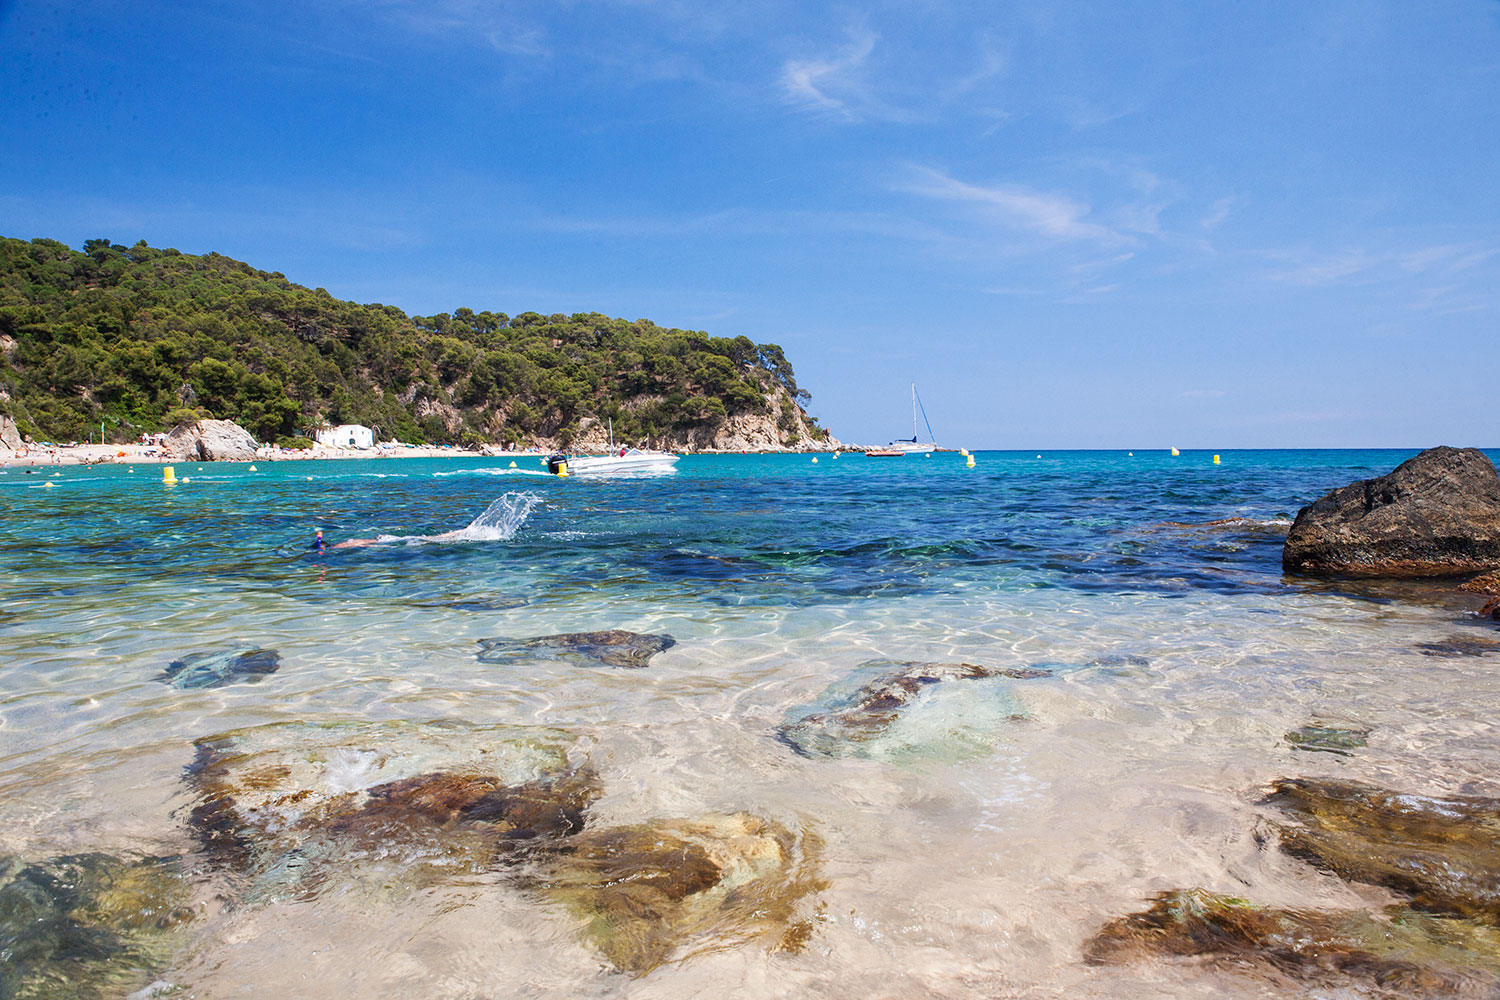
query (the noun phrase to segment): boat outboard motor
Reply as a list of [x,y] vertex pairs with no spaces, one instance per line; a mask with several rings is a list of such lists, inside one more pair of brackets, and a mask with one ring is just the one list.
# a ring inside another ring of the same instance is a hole
[[548,457],[547,462],[548,472],[553,475],[566,474],[568,455],[559,453]]

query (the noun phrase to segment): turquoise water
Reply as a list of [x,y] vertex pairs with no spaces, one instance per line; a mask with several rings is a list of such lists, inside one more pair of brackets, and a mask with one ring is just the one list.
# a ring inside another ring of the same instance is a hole
[[[262,723],[359,720],[560,727],[586,744],[605,784],[601,813],[622,821],[747,810],[816,833],[825,843],[821,921],[808,949],[796,957],[727,946],[633,980],[604,972],[567,917],[502,889],[461,888],[414,907],[340,892],[277,906],[207,905],[195,937],[159,975],[202,996],[692,995],[710,987],[736,995],[918,996],[1259,994],[1257,984],[1181,968],[1088,969],[1077,954],[1088,933],[1154,891],[1194,884],[1282,903],[1355,899],[1351,892],[1256,846],[1256,800],[1263,782],[1290,773],[1333,773],[1432,791],[1464,789],[1497,773],[1490,659],[1424,656],[1418,643],[1481,634],[1460,600],[1427,589],[1358,588],[1282,577],[1280,543],[1296,509],[1332,487],[1390,470],[1412,451],[1255,451],[1210,453],[978,453],[972,470],[961,456],[684,456],[673,474],[615,479],[546,477],[537,458],[327,461],[176,466],[180,484],[166,487],[156,466],[7,470],[0,477],[0,850],[29,859],[82,850],[192,855],[183,775],[195,738]],[[801,757],[774,736],[783,720],[859,683],[863,663],[895,659],[1045,669],[1042,680],[993,679],[938,685],[879,738],[842,757]],[[479,640],[615,628],[671,635],[677,643],[640,671],[479,663]],[[280,669],[256,682],[182,691],[157,679],[174,658],[250,646],[277,650]],[[1282,734],[1303,724],[1344,721],[1372,729],[1369,747],[1350,759],[1291,751]],[[330,543],[381,538],[371,546],[311,550],[316,528]]]

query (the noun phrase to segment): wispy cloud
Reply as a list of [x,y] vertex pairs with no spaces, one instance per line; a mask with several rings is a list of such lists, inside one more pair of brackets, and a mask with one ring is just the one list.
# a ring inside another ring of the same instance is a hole
[[850,31],[848,42],[833,55],[820,58],[787,60],[783,65],[779,83],[785,99],[792,104],[806,110],[852,121],[867,117],[876,106],[859,72],[876,48],[878,37],[870,31],[861,29]]
[[958,180],[940,171],[928,168],[914,168],[912,180],[902,188],[908,192],[926,197],[978,207],[1009,228],[1054,241],[1083,241],[1104,244],[1119,244],[1127,240],[1115,229],[1092,220],[1090,206],[1065,195],[1041,191],[1020,184],[979,185]]

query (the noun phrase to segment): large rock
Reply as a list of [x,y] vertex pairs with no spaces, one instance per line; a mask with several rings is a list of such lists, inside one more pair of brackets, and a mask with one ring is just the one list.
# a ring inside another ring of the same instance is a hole
[[256,440],[248,431],[229,420],[203,419],[191,424],[178,425],[165,439],[164,446],[169,454],[181,459],[204,461],[224,460],[229,461],[249,461],[254,459],[257,446]]
[[23,443],[16,424],[13,419],[7,416],[0,415],[0,446],[14,451],[19,449]]
[[1283,549],[1283,568],[1290,573],[1379,577],[1432,577],[1477,573],[1500,566],[1500,480],[1492,462],[1480,450],[1439,447],[1422,452],[1383,477],[1358,482],[1333,491],[1299,511]]

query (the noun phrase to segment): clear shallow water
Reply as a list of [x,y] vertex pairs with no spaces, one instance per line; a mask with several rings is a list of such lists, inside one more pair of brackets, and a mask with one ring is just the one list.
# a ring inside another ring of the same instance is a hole
[[[1216,468],[1207,453],[979,453],[973,470],[960,457],[686,456],[672,475],[614,480],[545,477],[537,460],[385,460],[176,467],[189,482],[167,489],[153,467],[0,474],[0,850],[32,859],[83,850],[177,854],[193,849],[183,821],[193,802],[182,778],[196,738],[259,723],[353,719],[558,727],[583,740],[606,788],[595,813],[614,822],[749,811],[822,837],[822,916],[806,951],[793,956],[748,946],[697,955],[636,980],[606,971],[569,916],[496,884],[427,887],[414,901],[343,890],[270,907],[213,904],[163,978],[203,996],[694,996],[713,989],[733,996],[1262,996],[1265,983],[1166,964],[1109,969],[1083,966],[1079,947],[1102,923],[1162,889],[1200,885],[1279,905],[1355,905],[1356,892],[1256,844],[1257,800],[1273,777],[1330,773],[1420,791],[1496,790],[1500,657],[1424,656],[1417,643],[1494,634],[1464,619],[1458,604],[1421,589],[1374,591],[1283,579],[1280,541],[1295,509],[1334,486],[1388,471],[1412,452],[1227,452]],[[778,725],[874,660],[937,660],[1052,671],[1043,679],[968,681],[936,687],[881,738],[848,758],[800,757],[774,737]],[[613,628],[670,633],[678,642],[640,671],[478,663],[478,640]],[[279,650],[281,670],[259,683],[180,691],[154,679],[176,656],[248,645]],[[1369,746],[1348,758],[1291,750],[1282,734],[1313,721],[1370,728]],[[330,542],[387,537],[381,545],[309,552],[316,527]]]

